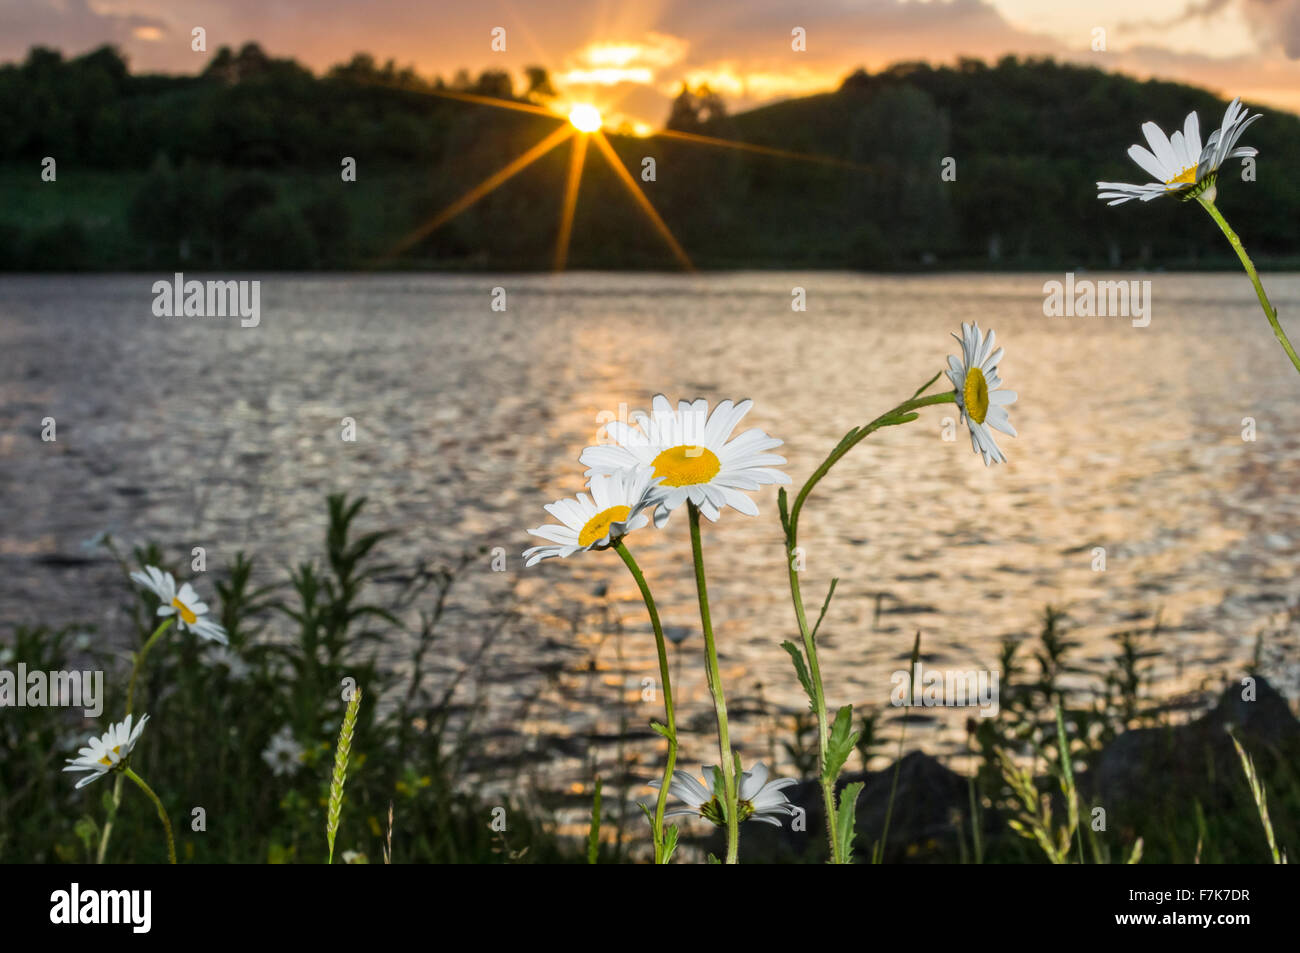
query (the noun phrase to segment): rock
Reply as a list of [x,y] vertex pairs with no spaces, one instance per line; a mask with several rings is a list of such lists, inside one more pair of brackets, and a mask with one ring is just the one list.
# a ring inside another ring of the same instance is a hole
[[1243,779],[1242,768],[1227,730],[1230,726],[1263,775],[1276,760],[1300,756],[1300,724],[1291,712],[1288,703],[1262,676],[1255,676],[1255,701],[1243,701],[1241,684],[1228,686],[1213,709],[1186,725],[1131,730],[1116,737],[1100,754],[1095,769],[1080,778],[1080,787],[1109,811],[1123,811],[1124,805],[1141,801],[1143,814],[1189,810],[1194,798],[1206,809],[1231,803]]

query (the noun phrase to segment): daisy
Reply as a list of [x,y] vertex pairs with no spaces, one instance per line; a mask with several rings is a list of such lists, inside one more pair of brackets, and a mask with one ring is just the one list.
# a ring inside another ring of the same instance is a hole
[[982,454],[986,466],[994,462],[1005,463],[1006,458],[993,439],[990,427],[1012,436],[1018,435],[1009,421],[1006,406],[1017,401],[1017,392],[999,389],[1001,381],[996,370],[1004,352],[1002,348],[995,349],[995,332],[990,330],[986,336],[982,335],[977,323],[970,325],[962,323],[962,337],[953,336],[962,344],[962,359],[949,355],[950,370],[946,371],[956,390],[956,402],[970,431],[973,451]]
[[304,749],[293,737],[292,729],[287,725],[272,737],[262,757],[271,768],[275,776],[295,773],[300,766]]
[[[793,807],[782,790],[797,783],[792,777],[768,782],[769,770],[761,761],[750,771],[743,772],[739,792],[738,817],[740,821],[751,819],[780,827],[779,815],[792,815]],[[719,827],[725,824],[720,790],[715,793],[686,771],[676,770],[669,786],[669,793],[687,806],[666,812],[664,816],[700,815]],[[704,777],[715,779],[714,767],[705,765],[703,769]],[[649,782],[650,787],[659,788],[662,782],[656,780]]]
[[245,681],[251,672],[251,667],[237,654],[224,645],[209,649],[205,656],[205,660],[209,665],[225,667],[231,680],[237,682]]
[[76,783],[78,789],[123,766],[139,738],[149,716],[145,714],[132,729],[132,717],[129,713],[124,721],[110,726],[109,730],[99,737],[90,737],[88,746],[80,749],[77,757],[68,759],[64,772],[91,772]]
[[155,594],[161,603],[157,611],[159,617],[176,615],[178,619],[178,628],[183,631],[189,629],[205,639],[225,645],[228,641],[226,631],[222,626],[206,616],[209,607],[201,601],[190,583],[186,582],[178,590],[174,579],[171,574],[147,565],[144,572],[131,572],[130,578]]
[[675,411],[663,394],[654,396],[651,415],[640,411],[631,415],[636,427],[617,421],[605,427],[615,444],[589,447],[579,456],[588,476],[612,473],[631,467],[650,464],[659,483],[651,489],[655,525],[664,526],[671,512],[689,500],[711,521],[716,521],[722,507],[729,506],[750,516],[759,514],[756,504],[742,491],[755,490],[765,484],[790,484],[790,476],[772,467],[787,463],[784,457],[766,452],[783,443],[757,428],[748,429],[732,440],[730,436],[754,403],[750,400],[720,402],[709,415],[708,400],[680,401]]
[[1154,122],[1146,122],[1142,128],[1151,149],[1135,144],[1129,148],[1129,156],[1147,172],[1159,181],[1143,185],[1098,181],[1099,199],[1109,199],[1108,204],[1115,205],[1134,199],[1149,201],[1166,194],[1186,192],[1185,199],[1205,194],[1210,202],[1215,198],[1217,172],[1224,162],[1233,158],[1253,157],[1259,153],[1252,147],[1235,147],[1245,129],[1261,115],[1250,115],[1237,98],[1227,106],[1220,128],[1212,132],[1202,149],[1198,115],[1194,111],[1186,117],[1184,128],[1168,137]]
[[556,557],[565,558],[577,552],[607,548],[628,533],[645,526],[650,520],[640,512],[651,503],[650,491],[655,479],[653,467],[643,466],[590,477],[588,488],[591,496],[581,492],[576,498],[561,499],[543,507],[562,524],[546,524],[526,531],[530,534],[548,540],[550,544],[532,547],[524,552],[527,568],[546,558]]

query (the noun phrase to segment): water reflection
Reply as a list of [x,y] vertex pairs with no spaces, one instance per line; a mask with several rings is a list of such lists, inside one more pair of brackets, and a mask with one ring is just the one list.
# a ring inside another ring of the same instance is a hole
[[[523,528],[543,522],[542,503],[582,489],[578,454],[622,405],[645,407],[654,393],[756,400],[747,422],[784,438],[796,487],[846,431],[893,405],[942,367],[963,319],[997,328],[1019,439],[1001,438],[1010,464],[986,470],[961,430],[943,440],[946,406],[867,440],[821,485],[802,518],[806,601],[818,604],[832,576],[842,579],[820,641],[830,700],[882,706],[919,630],[927,666],[967,669],[993,667],[1003,638],[1030,636],[1047,602],[1069,610],[1080,663],[1111,658],[1114,632],[1163,616],[1157,689],[1169,697],[1236,669],[1251,653],[1258,628],[1292,596],[1300,555],[1300,390],[1241,276],[1155,276],[1151,326],[1135,330],[1126,319],[1043,317],[1041,275],[882,277],[771,273],[706,276],[613,275],[264,277],[262,326],[244,331],[234,319],[154,319],[149,276],[0,280],[0,492],[7,504],[0,532],[0,616],[6,623],[88,621],[110,633],[123,625],[116,568],[78,544],[105,528],[132,542],[155,538],[177,553],[202,544],[216,566],[242,549],[258,555],[262,579],[283,578],[285,567],[320,555],[326,492],[368,495],[368,524],[400,529],[388,555],[406,564],[500,546],[510,555],[503,574],[482,557],[457,587],[437,680],[470,657],[500,607],[514,604],[520,615],[492,644],[482,678],[460,698],[486,711],[484,765],[510,752],[514,781],[582,785],[630,731],[625,753],[654,764],[656,747],[645,723],[662,711],[642,683],[656,674],[653,642],[635,586],[613,554],[591,554],[522,571]],[[805,706],[779,642],[794,635],[774,489],[763,490],[758,520],[729,512],[704,532],[714,616],[739,743],[747,758],[787,760],[770,736]],[[628,540],[654,587],[666,625],[686,636],[674,652],[686,766],[715,758],[684,517]],[[908,731],[925,748],[960,744],[964,712],[929,712]],[[1269,276],[1269,289],[1284,316],[1300,305],[1300,278]],[[807,288],[809,311],[790,311],[792,287]],[[42,417],[57,418],[58,442],[40,441]],[[508,311],[489,309],[494,286],[507,288]],[[339,438],[344,416],[356,421],[356,443]],[[401,665],[408,646],[391,645],[392,663]]]

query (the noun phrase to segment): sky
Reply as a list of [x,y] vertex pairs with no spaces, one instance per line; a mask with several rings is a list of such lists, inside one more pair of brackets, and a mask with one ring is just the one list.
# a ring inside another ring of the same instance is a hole
[[[1300,111],[1300,0],[803,0],[432,0],[0,0],[0,61],[20,60],[34,43],[58,48],[70,55],[113,42],[129,57],[134,71],[196,73],[219,46],[255,41],[275,56],[291,56],[318,72],[360,51],[448,79],[457,70],[504,69],[520,77],[523,66],[536,63],[550,68],[563,99],[595,102],[610,116],[646,126],[661,126],[680,84],[706,82],[723,96],[731,110],[837,87],[842,78],[860,65],[874,71],[901,59],[951,63],[959,56],[1045,55],[1142,77],[1168,78],[1206,87],[1227,97],[1239,95],[1249,104]],[[193,28],[206,30],[207,53],[191,50]],[[493,50],[493,30],[503,27],[505,50]],[[804,30],[804,50],[792,48],[795,28]]]

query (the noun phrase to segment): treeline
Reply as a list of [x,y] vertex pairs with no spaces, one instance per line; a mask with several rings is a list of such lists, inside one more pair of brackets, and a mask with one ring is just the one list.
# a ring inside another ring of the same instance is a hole
[[[38,47],[22,63],[0,67],[0,268],[29,270],[198,268],[293,269],[388,267],[513,269],[546,267],[552,262],[569,146],[557,149],[443,227],[409,245],[402,239],[564,121],[440,96],[446,91],[545,104],[556,92],[544,67],[530,67],[519,78],[497,71],[430,79],[362,54],[319,75],[250,44],[237,51],[221,48],[197,76],[132,75],[120,54],[107,47],[72,60]],[[666,127],[817,157],[804,160],[656,137],[611,136],[614,148],[699,267],[1060,268],[1145,264],[1187,268],[1227,263],[1228,250],[1216,230],[1189,222],[1195,213],[1174,200],[1110,209],[1096,199],[1095,180],[1143,181],[1146,175],[1125,156],[1147,118],[1173,128],[1194,107],[1206,134],[1217,125],[1225,103],[1204,90],[1038,60],[1006,58],[992,65],[967,59],[946,67],[902,63],[879,73],[854,72],[838,90],[730,115],[720,97],[706,89],[682,90],[666,119]],[[1252,127],[1247,140],[1261,150],[1255,181],[1242,181],[1240,168],[1225,169],[1220,201],[1259,258],[1280,263],[1300,255],[1300,197],[1284,168],[1300,151],[1300,119],[1274,112]],[[675,260],[594,148],[588,154],[569,259],[570,267],[672,268]],[[356,182],[340,177],[344,156],[357,161]],[[41,179],[46,156],[56,162],[56,181]],[[645,158],[655,159],[653,180],[640,180]]]

